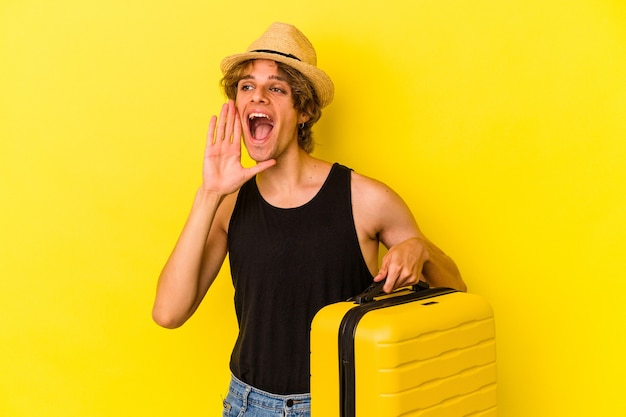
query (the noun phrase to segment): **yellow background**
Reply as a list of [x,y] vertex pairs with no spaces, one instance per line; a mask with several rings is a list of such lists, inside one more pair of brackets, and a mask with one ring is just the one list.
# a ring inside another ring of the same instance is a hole
[[0,413],[1,417],[218,416],[228,375],[227,361],[235,333],[228,271],[224,271],[196,316],[178,331],[162,330],[151,322],[150,313],[156,278],[181,228],[199,182],[204,137],[209,118],[224,100],[218,87],[220,58],[243,49],[275,19],[299,25],[317,47],[320,64],[336,82],[336,98],[316,128],[317,154],[385,181],[406,198],[425,232],[457,261],[472,292],[486,296],[497,316],[500,415],[504,417],[540,416],[625,415],[626,333],[624,253],[626,246],[626,6],[622,0],[388,0],[236,2],[145,0],[1,0],[0,13]]

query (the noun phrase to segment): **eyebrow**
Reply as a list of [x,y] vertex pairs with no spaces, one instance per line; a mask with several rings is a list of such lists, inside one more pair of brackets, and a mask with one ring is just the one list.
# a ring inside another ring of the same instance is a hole
[[[270,80],[275,80],[283,82],[288,83],[288,80],[286,78],[279,75],[272,75],[267,78]],[[239,81],[246,80],[253,80],[256,78],[250,74],[249,74],[241,77]]]

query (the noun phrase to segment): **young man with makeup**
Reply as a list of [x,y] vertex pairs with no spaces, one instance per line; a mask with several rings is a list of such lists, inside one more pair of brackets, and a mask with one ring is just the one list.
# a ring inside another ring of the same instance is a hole
[[[228,395],[224,402],[223,416],[309,416],[309,334],[311,321],[316,312],[325,305],[346,299],[362,291],[374,281],[386,280],[384,288],[386,292],[424,280],[432,286],[445,286],[465,291],[465,285],[454,262],[423,235],[407,206],[397,194],[383,183],[359,174],[337,163],[330,163],[311,156],[313,145],[311,129],[321,116],[321,109],[333,101],[334,87],[329,77],[317,67],[315,50],[306,37],[292,25],[274,23],[243,53],[227,57],[222,61],[223,86],[228,99],[218,116],[211,119],[204,156],[202,184],[197,191],[189,217],[159,279],[153,314],[155,321],[164,327],[173,328],[180,326],[194,313],[217,275],[228,253],[235,292],[235,309],[239,325],[239,333],[230,361],[232,377]],[[255,166],[245,169],[241,163],[241,138]],[[378,253],[380,242],[389,249],[380,266]]]

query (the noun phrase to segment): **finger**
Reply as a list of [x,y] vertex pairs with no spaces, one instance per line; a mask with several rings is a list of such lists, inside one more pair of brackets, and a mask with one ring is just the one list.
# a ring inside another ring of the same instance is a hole
[[226,123],[224,135],[223,139],[230,142],[232,140],[233,128],[235,122],[236,116],[236,111],[233,100],[229,100],[227,104],[227,110]]
[[380,282],[386,279],[387,280],[382,289],[385,293],[390,292],[385,287],[389,287],[393,288],[393,283],[390,284],[389,275],[389,261],[386,255],[382,260],[380,268],[378,274],[373,278],[374,282]]
[[225,136],[224,135],[227,116],[228,110],[228,104],[226,103],[224,104],[223,104],[221,109],[218,121],[216,134],[215,137],[215,142],[221,141],[224,140]]
[[249,168],[249,170],[252,175],[253,176],[267,169],[276,164],[276,161],[273,159],[269,160],[268,160],[257,163],[255,166]]
[[240,152],[241,145],[242,131],[242,125],[239,113],[237,112],[236,111],[235,117],[233,133],[233,143]]
[[243,172],[242,178],[244,182],[247,181],[259,173],[272,166],[275,165],[276,161],[272,159],[272,160],[263,161],[254,166],[249,168],[245,168]]
[[387,269],[387,265],[383,263],[380,268],[378,273],[374,278],[373,280],[376,282],[379,282],[383,280],[387,277],[388,270]]
[[386,276],[386,281],[383,287],[383,291],[386,293],[390,293],[397,287],[396,283],[397,283],[399,277],[398,273],[396,269],[392,267],[391,269],[390,267]]
[[217,118],[216,116],[212,116],[210,121],[209,126],[207,133],[206,148],[207,149],[214,143],[215,137],[215,131],[217,122]]

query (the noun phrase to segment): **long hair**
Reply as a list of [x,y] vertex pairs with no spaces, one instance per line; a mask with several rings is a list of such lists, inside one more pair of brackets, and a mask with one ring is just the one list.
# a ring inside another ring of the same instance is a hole
[[[314,146],[312,127],[321,117],[321,108],[318,97],[312,84],[303,74],[292,67],[280,62],[276,62],[279,71],[286,79],[292,90],[292,100],[294,109],[309,116],[309,120],[302,125],[304,126],[298,126],[298,144],[306,153],[312,153]],[[224,76],[221,81],[221,85],[226,95],[229,99],[236,100],[239,81],[242,79],[252,60],[246,60],[232,67]]]

